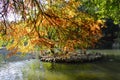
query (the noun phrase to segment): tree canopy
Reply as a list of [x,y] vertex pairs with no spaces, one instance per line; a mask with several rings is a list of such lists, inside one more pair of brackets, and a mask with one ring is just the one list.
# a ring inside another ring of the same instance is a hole
[[113,20],[115,24],[120,24],[120,14],[119,16],[120,8],[120,1],[118,0],[81,0],[83,4],[80,9],[84,11],[98,19],[112,19]]
[[[90,9],[94,6],[89,7],[89,6],[86,2],[91,1],[89,0],[87,0],[83,2],[82,0],[1,0],[1,5],[0,14],[1,18],[0,31],[0,37],[1,43],[0,41],[1,46],[5,45],[7,49],[12,50],[11,54],[15,54],[17,52],[24,52],[26,53],[33,50],[37,47],[40,47],[40,49],[51,49],[55,47],[60,48],[64,51],[71,51],[76,47],[80,48],[81,49],[86,49],[87,47],[94,46],[94,45],[101,37],[101,29],[103,24],[102,20],[96,19],[96,17],[89,13]],[[9,14],[13,14],[18,17],[20,18],[18,19],[17,19],[12,22],[8,21]],[[100,4],[100,1],[97,1],[98,3],[95,4]],[[81,10],[82,7],[85,7],[85,9]],[[100,9],[98,12],[96,13],[100,13]],[[96,1],[97,0],[91,0],[92,1]],[[85,10],[86,8],[87,10],[86,12]],[[93,13],[97,11],[95,10]]]

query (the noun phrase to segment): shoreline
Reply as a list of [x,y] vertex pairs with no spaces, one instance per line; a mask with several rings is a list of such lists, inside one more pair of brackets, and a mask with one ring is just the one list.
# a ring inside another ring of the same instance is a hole
[[50,56],[46,55],[44,56],[40,56],[39,59],[44,62],[49,62],[62,63],[79,63],[92,62],[98,61],[103,59],[104,55],[100,53],[96,53],[94,54],[90,53],[88,54],[72,54],[68,56]]

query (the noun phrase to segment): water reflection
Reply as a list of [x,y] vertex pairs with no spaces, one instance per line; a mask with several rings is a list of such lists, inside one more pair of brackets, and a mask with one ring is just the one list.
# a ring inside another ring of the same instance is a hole
[[[30,77],[22,80],[120,80],[120,67],[119,69],[120,63],[120,50],[89,50],[89,52],[102,52],[102,53],[111,55],[108,59],[97,62],[89,63],[84,63],[72,64],[54,63],[42,62],[38,60],[36,64],[36,61],[35,63],[34,62],[36,60],[33,60],[27,61],[27,63],[23,61],[24,62],[18,61],[20,62],[10,62],[10,65],[6,64],[6,66],[10,71],[14,71],[15,75],[11,73],[8,74],[7,72],[5,73],[6,68],[4,70],[2,66],[0,69],[0,74],[4,76],[1,77],[0,75],[0,80],[16,80],[16,78],[11,78],[17,76],[22,75],[21,72],[19,72],[21,68],[18,67],[23,67],[24,64],[30,63],[32,62],[35,64],[30,65],[29,65],[25,68],[26,72],[24,72],[23,76],[27,74],[27,77]],[[10,76],[8,75],[12,75],[9,78],[11,79],[6,79],[6,76]],[[34,65],[37,65],[37,70]],[[20,76],[21,80],[23,79]],[[2,74],[4,73],[5,75]],[[38,65],[39,64],[41,65]],[[16,67],[13,67],[14,66]],[[27,70],[28,69],[30,70]]]
[[106,63],[101,62],[99,63],[94,63],[78,64],[58,64],[44,63],[44,67],[46,71],[45,76],[46,74],[46,80],[120,80],[119,75],[120,77],[120,68],[119,70],[120,63],[116,62],[104,62]]
[[46,62],[42,63],[44,64],[45,71],[46,69],[45,76],[45,80],[120,80],[120,67],[119,69],[120,63],[120,50],[101,50],[101,52],[103,52],[105,54],[110,54],[110,56],[108,57],[109,58],[98,62],[88,63],[70,64],[54,63],[50,63]]

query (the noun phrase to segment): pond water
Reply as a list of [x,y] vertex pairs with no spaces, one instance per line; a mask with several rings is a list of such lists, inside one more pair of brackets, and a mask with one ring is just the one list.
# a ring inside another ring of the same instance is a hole
[[[23,76],[27,74],[27,72],[23,74],[22,69],[28,69],[23,67],[28,67],[27,63],[28,64],[34,61],[35,60],[22,60],[14,62],[9,60],[6,64],[3,64],[0,68],[0,80],[120,80],[120,50],[89,50],[92,52],[99,51],[104,53],[105,54],[109,54],[113,56],[109,58],[109,59],[101,61],[89,63],[82,63],[74,64],[52,63],[44,62],[40,62],[40,66],[38,70],[37,68],[37,72],[33,72],[33,74],[28,76],[28,77],[31,76],[33,77],[31,79],[23,78]],[[40,77],[36,79],[36,76],[34,75],[37,75],[40,74]],[[32,71],[31,69],[30,71]],[[29,74],[29,71],[28,72]]]
[[120,80],[120,62],[116,61],[112,61],[108,62],[103,62],[97,63],[99,62],[93,63],[77,64],[58,64],[44,63],[44,67],[46,71],[45,75],[45,77],[46,75],[45,80],[63,80],[61,79],[66,80]]
[[24,66],[26,65],[27,61],[20,61],[18,62],[11,62],[4,64],[0,67],[0,80],[23,80],[22,75],[23,77],[22,71],[21,71]]

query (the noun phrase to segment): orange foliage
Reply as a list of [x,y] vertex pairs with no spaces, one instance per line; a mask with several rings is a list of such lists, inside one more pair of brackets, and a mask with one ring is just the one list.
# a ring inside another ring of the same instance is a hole
[[[13,52],[14,53],[19,51],[22,52],[26,52],[26,53],[33,50],[36,46],[42,48],[53,48],[56,46],[60,46],[65,51],[73,51],[76,46],[82,49],[84,49],[90,46],[94,45],[94,43],[98,41],[102,35],[101,34],[101,25],[103,25],[103,22],[100,20],[96,21],[93,17],[77,9],[81,4],[79,1],[71,0],[67,2],[64,1],[60,3],[62,4],[59,4],[55,0],[53,5],[48,5],[47,4],[48,8],[43,7],[42,8],[41,10],[37,3],[36,5],[38,9],[39,9],[35,19],[28,18],[27,17],[25,21],[21,21],[13,23],[12,22],[8,28],[7,26],[7,32],[6,36],[2,36],[0,37],[4,37],[9,43],[6,47],[11,50],[17,49]],[[30,8],[30,4],[29,7],[27,8]],[[63,2],[63,6],[60,5],[62,5]],[[33,3],[28,3],[31,4]],[[24,0],[26,1],[28,0]],[[43,9],[45,8],[45,10]],[[1,31],[1,27],[0,29]],[[35,3],[34,4],[35,6]],[[41,11],[43,12],[40,12]]]

